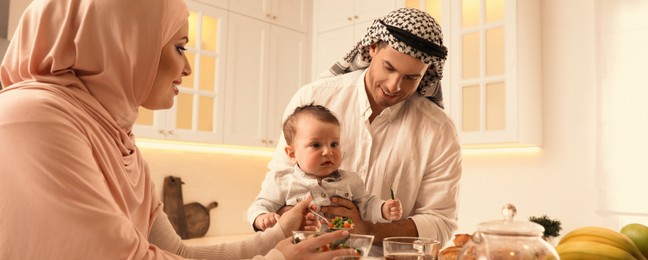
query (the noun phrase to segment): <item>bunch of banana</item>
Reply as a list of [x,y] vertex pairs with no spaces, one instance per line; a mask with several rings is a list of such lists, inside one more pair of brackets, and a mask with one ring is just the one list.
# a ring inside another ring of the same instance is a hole
[[555,248],[562,260],[579,259],[618,259],[641,260],[647,260],[631,240],[623,234],[607,228],[591,226],[589,227],[582,227],[574,230],[566,234]]

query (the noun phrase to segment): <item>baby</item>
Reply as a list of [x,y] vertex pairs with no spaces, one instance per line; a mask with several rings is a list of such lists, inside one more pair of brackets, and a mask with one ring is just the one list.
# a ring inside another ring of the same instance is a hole
[[363,181],[358,174],[338,169],[341,164],[342,153],[339,148],[340,136],[340,124],[337,118],[324,106],[309,104],[297,108],[285,121],[283,127],[284,136],[287,144],[284,151],[295,165],[292,171],[284,172],[269,172],[266,176],[259,194],[248,210],[247,217],[248,222],[257,230],[264,230],[273,226],[277,223],[279,216],[276,212],[282,207],[287,205],[292,206],[310,194],[313,198],[313,202],[318,206],[331,206],[330,196],[337,196],[354,201],[359,209],[363,219],[375,222],[386,222],[400,219],[402,215],[402,208],[399,200],[395,199],[383,200],[366,192]]

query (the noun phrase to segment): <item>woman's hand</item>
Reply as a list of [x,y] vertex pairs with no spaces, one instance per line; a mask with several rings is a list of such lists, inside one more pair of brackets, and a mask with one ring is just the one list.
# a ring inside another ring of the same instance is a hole
[[314,221],[315,216],[311,213],[308,212],[308,208],[313,198],[309,195],[300,202],[283,213],[279,219],[280,224],[286,237],[292,237],[292,231],[304,229],[304,226],[308,225]]
[[289,210],[293,208],[293,206],[284,206],[280,208],[277,212],[277,214],[282,215]]
[[285,239],[278,243],[275,248],[281,252],[287,260],[311,259],[316,260],[324,259],[328,260],[333,258],[336,256],[357,255],[356,249],[341,249],[323,252],[319,252],[319,248],[332,242],[343,238],[349,235],[348,231],[343,230],[324,234],[320,236],[306,239],[296,244],[292,244],[292,238]]

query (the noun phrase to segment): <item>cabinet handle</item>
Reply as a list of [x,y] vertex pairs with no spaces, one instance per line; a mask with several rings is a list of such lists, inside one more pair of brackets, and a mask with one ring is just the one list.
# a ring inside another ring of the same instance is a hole
[[165,130],[159,130],[159,133],[165,135],[167,134],[167,131]]
[[262,139],[261,141],[264,145],[265,143],[266,145],[267,141],[266,139]]
[[270,144],[273,144],[273,140],[268,140],[269,145]]
[[348,21],[351,21],[352,19],[352,17],[348,17]]
[[170,130],[168,133],[171,135],[175,135],[175,134],[174,130]]
[[272,19],[275,20],[277,19],[277,16],[272,16]]
[[266,17],[269,18],[271,18],[272,15],[270,13],[266,13]]
[[359,17],[360,16],[356,15],[355,14],[354,19],[358,19]]

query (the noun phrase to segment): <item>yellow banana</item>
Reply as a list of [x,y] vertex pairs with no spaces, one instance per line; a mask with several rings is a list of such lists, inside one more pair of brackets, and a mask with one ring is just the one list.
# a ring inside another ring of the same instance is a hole
[[602,227],[591,226],[587,227],[582,227],[574,230],[568,233],[559,241],[559,245],[565,243],[572,241],[590,241],[613,246],[626,251],[639,260],[646,260],[634,243],[629,238],[622,234],[613,230]]
[[637,260],[633,255],[626,251],[617,247],[602,243],[582,240],[574,240],[559,244],[556,248],[557,251],[561,260],[581,260],[585,259],[592,260]]

